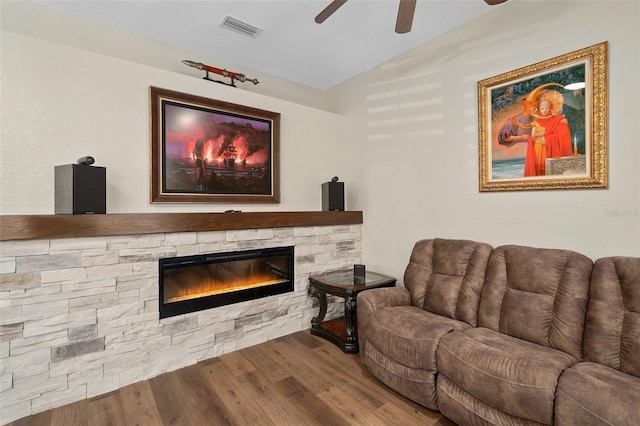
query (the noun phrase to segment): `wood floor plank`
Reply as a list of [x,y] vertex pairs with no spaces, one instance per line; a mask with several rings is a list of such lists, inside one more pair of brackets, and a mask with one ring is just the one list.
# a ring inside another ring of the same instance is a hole
[[301,343],[311,349],[315,348],[324,344],[327,341],[314,336],[309,332],[303,332],[301,333],[295,333],[281,337],[282,341],[296,341]]
[[167,425],[302,426],[422,425],[455,426],[438,413],[427,409],[401,396],[374,378],[362,363],[359,355],[345,354],[334,344],[311,334],[306,330],[214,358],[131,385],[101,396],[74,403],[15,421],[7,426],[94,426]]
[[215,424],[231,424],[231,419],[233,415],[214,391],[205,371],[206,369],[201,365],[197,364],[182,369],[175,372],[179,382],[181,391],[191,407],[192,416],[197,419],[204,419]]
[[[51,418],[50,425],[56,425],[81,426],[88,423],[88,400],[83,400],[51,410]],[[45,425],[50,423],[41,423]]]
[[373,426],[385,426],[384,421],[363,406],[347,392],[342,388],[338,386],[334,386],[327,391],[318,394],[318,397],[324,401],[335,410],[339,411],[344,418],[348,419],[349,423],[353,424]]
[[44,426],[52,424],[51,421],[52,414],[51,410],[45,412],[32,415],[15,421],[9,424],[12,426]]
[[[391,389],[383,385],[380,385],[387,389],[387,396],[391,405],[386,406],[387,411],[391,406],[399,408],[395,412],[399,411],[403,413],[403,417],[409,424],[411,420],[417,420],[419,424],[425,425],[438,424],[438,425],[455,426],[454,423],[450,422],[439,413],[428,409],[402,396]],[[436,420],[442,421],[442,423],[437,423]]]
[[89,400],[88,405],[88,423],[92,425],[124,425],[126,423],[122,406],[119,392],[112,392]]
[[425,408],[403,397],[380,382],[370,374],[362,362],[359,354],[344,354],[339,348],[327,341],[321,340],[324,344],[314,347],[311,356],[315,360],[314,364],[324,369],[324,374],[333,377],[342,375],[345,379],[341,384],[351,395],[359,395],[359,403],[370,405],[372,410],[376,410],[391,401],[391,406],[400,406],[404,410],[405,416],[412,422],[417,420],[420,424],[435,424],[436,419],[444,419],[442,425],[454,425],[440,414]]
[[382,395],[388,394],[388,388],[372,376],[366,369],[362,363],[359,354],[344,354],[336,347],[327,341],[326,345],[320,346],[314,349],[311,355],[315,361],[315,365],[322,369],[322,373],[329,377],[343,376],[345,379],[340,382],[344,386],[350,388],[352,393],[359,393],[362,402],[368,403],[373,411],[388,401]]
[[237,380],[223,360],[219,362],[206,365],[206,373],[213,393],[217,394],[224,405],[228,408],[231,413],[231,420],[232,424],[243,425],[276,425],[277,423],[271,421],[267,413],[259,406],[253,402],[249,392],[244,385]]
[[356,402],[358,404],[371,411],[375,411],[389,402],[388,392],[387,389],[383,389],[379,383],[362,381],[362,382],[348,380],[337,385],[350,395]]
[[162,374],[149,380],[149,384],[153,394],[157,409],[165,425],[196,424],[191,411],[184,408],[190,405],[190,401],[183,395],[178,376],[174,372]]
[[275,387],[281,395],[287,399],[292,404],[300,408],[297,409],[304,415],[308,425],[330,425],[334,426],[351,425],[349,421],[339,415],[326,403],[313,394],[301,383],[293,377],[288,377],[276,383]]
[[162,420],[157,408],[155,399],[148,381],[143,381],[125,387],[120,390],[123,412],[128,424],[138,426],[153,426],[162,424]]
[[302,425],[307,423],[306,417],[301,414],[298,407],[279,392],[274,385],[260,370],[256,369],[238,378],[240,382],[246,385],[247,392],[255,403],[260,405],[262,409],[275,424],[282,425]]
[[[340,354],[338,351],[338,357],[342,362],[339,363],[339,371],[344,372],[344,377],[349,379],[338,382],[339,386],[360,404],[368,408],[369,410],[374,411],[388,403],[389,389],[370,375],[366,368],[362,363],[359,354]],[[336,372],[336,363],[315,362],[314,364],[324,376],[335,378]],[[335,346],[326,341],[326,347],[323,346],[323,353],[331,353],[335,351]],[[315,353],[311,353],[309,356],[314,357]]]
[[275,360],[288,369],[289,373],[295,377],[306,386],[314,393],[318,393],[326,391],[335,384],[335,380],[324,371],[323,366],[315,364],[309,362],[309,348],[305,346],[300,346],[300,342],[295,342],[283,340],[274,341],[274,349],[273,353]]
[[236,351],[226,354],[219,357],[230,369],[235,376],[239,376],[248,372],[257,369],[247,358],[242,351]]
[[273,349],[271,345],[267,346],[263,345],[256,345],[243,350],[244,354],[250,362],[258,368],[273,382],[277,382],[291,375],[291,370],[285,365],[283,365],[273,353]]
[[359,354],[345,354],[338,348],[333,345],[329,344],[315,348],[313,352],[316,362],[322,365],[326,368],[327,374],[349,377],[349,381],[354,380],[362,384],[371,385],[371,383],[376,383],[381,385],[368,371],[361,361]]
[[435,425],[439,417],[435,419],[427,418],[419,418],[407,415],[406,411],[401,407],[396,404],[390,402],[375,410],[374,414],[378,417],[388,426],[430,426]]

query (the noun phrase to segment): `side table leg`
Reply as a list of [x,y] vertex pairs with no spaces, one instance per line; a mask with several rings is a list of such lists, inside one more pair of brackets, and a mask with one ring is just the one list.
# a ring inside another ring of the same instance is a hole
[[308,294],[309,296],[318,298],[319,302],[319,312],[316,317],[312,318],[311,322],[312,326],[316,326],[322,323],[326,314],[327,310],[327,300],[326,293],[317,289],[311,284],[308,289]]
[[357,316],[356,295],[352,295],[345,296],[344,308],[345,313],[346,349],[349,353],[357,353],[358,351],[357,327],[356,320]]

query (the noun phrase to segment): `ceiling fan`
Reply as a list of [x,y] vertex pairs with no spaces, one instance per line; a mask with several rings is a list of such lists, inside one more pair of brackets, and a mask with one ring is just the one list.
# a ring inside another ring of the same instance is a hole
[[[417,0],[399,0],[399,5],[397,18],[395,32],[401,34],[411,31],[414,13]],[[323,22],[344,4],[348,0],[333,0],[330,4],[315,17],[315,22],[319,24]],[[483,0],[489,5],[496,5],[504,2],[508,0]]]

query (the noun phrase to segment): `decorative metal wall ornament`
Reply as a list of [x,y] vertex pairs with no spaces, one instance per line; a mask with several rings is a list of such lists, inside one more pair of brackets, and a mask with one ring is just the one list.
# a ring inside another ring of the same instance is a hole
[[493,77],[478,82],[479,146],[479,188],[481,192],[496,191],[607,188],[607,148],[608,96],[607,41]]
[[[182,60],[184,64],[200,70],[204,70],[206,74],[203,79],[235,87],[235,81],[245,82],[248,81],[256,85],[260,82],[256,79],[248,78],[243,74],[211,66],[198,62],[187,60]],[[224,82],[225,81],[216,80],[210,77],[210,72],[216,74],[220,75],[226,78],[230,78],[232,82],[228,83]]]

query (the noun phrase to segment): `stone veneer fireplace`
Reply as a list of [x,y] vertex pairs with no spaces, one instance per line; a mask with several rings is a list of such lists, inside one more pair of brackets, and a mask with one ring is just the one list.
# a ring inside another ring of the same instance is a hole
[[[184,214],[1,216],[0,228],[0,417],[4,423],[80,400],[97,396],[196,362],[308,328],[318,308],[307,294],[309,275],[361,263],[361,212],[295,212],[266,214],[252,213],[233,214],[233,221],[217,222],[224,214]],[[160,258],[191,256],[288,246],[295,247],[293,291],[260,299],[159,319],[158,263]],[[327,318],[341,315],[342,299],[331,301]],[[250,224],[260,224],[252,230]]]

